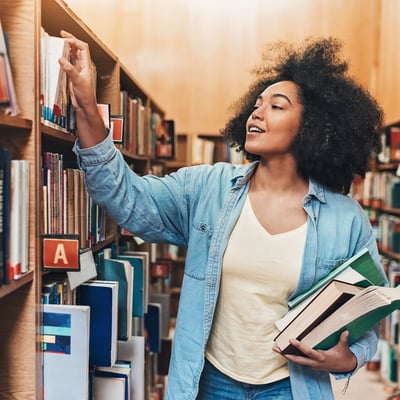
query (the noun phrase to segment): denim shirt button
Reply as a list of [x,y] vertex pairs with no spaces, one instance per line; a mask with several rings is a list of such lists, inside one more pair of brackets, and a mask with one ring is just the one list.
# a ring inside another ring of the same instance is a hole
[[208,228],[207,227],[205,224],[201,224],[200,226],[200,230],[203,231],[204,231]]

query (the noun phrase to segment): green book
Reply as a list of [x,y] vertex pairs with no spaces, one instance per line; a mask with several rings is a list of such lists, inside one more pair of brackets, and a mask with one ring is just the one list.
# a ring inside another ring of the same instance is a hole
[[[360,274],[365,278],[356,282],[350,282],[365,287],[372,285],[381,286],[384,284],[384,279],[374,262],[367,248],[364,248],[335,269],[323,279],[319,281],[308,290],[295,298],[288,301],[288,306],[290,309],[296,306],[323,287],[328,283],[346,270],[351,268]],[[346,280],[345,277],[341,276],[340,280]]]
[[353,297],[329,316],[311,332],[302,339],[302,342],[314,348],[324,350],[331,348],[338,343],[341,333],[345,330],[349,330],[349,337],[348,341],[350,345],[359,338],[365,332],[371,328],[390,314],[395,310],[400,308],[400,287],[390,288],[391,287],[371,286],[364,289]]
[[[280,348],[283,354],[301,354],[297,348],[290,344],[289,339],[296,338],[313,349],[326,350],[336,345],[342,332],[348,329],[349,333],[348,343],[352,344],[369,329],[400,307],[400,287],[394,287],[370,286],[366,288],[362,288],[333,280],[330,284],[325,287],[309,306],[304,309],[302,313],[275,338],[275,342]],[[343,285],[333,292],[331,288],[336,284]],[[349,287],[354,286],[354,291]]]
[[307,304],[297,315],[288,322],[274,339],[275,343],[281,350],[282,354],[297,352],[297,349],[290,344],[290,339],[295,338],[300,341],[309,333],[334,312],[351,298],[364,288],[348,283],[339,281],[334,279],[325,286],[312,301]]

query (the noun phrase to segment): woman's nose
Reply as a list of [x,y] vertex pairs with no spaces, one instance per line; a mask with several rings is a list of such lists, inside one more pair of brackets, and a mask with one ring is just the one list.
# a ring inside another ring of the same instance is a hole
[[255,109],[254,109],[251,115],[251,118],[254,119],[261,119],[262,117],[262,113],[260,111],[260,107],[259,107]]

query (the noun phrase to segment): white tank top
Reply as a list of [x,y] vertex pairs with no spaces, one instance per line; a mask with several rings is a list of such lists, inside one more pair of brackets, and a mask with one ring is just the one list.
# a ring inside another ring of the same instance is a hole
[[257,219],[247,196],[243,209],[230,238],[224,257],[219,295],[210,336],[206,349],[206,357],[218,369],[235,380],[252,384],[270,383],[289,376],[286,360],[278,354],[272,351],[274,344],[273,339],[279,332],[273,323],[287,312],[287,300],[297,285],[301,267],[306,235],[307,224],[288,232],[272,235],[267,232]]

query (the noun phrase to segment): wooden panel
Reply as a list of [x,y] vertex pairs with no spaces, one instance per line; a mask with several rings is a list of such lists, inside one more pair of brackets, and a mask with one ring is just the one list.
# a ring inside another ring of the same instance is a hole
[[17,1],[1,1],[1,6],[0,15],[4,31],[8,34],[10,43],[10,60],[17,96],[22,118],[33,119],[35,114],[35,105],[32,99],[32,95],[35,91],[36,80],[35,79],[38,45],[35,40],[36,30],[35,20],[37,17],[34,2],[30,1]]
[[70,0],[68,4],[91,26],[102,35],[103,40],[109,45],[128,67],[165,108],[167,117],[176,119],[177,132],[194,133],[200,132],[217,133],[229,116],[229,107],[246,89],[251,79],[249,71],[259,60],[265,44],[271,41],[280,40],[298,41],[310,36],[335,35],[345,42],[344,54],[351,57],[351,72],[367,87],[375,83],[373,66],[375,61],[377,41],[376,28],[380,22],[376,17],[379,0],[352,0],[282,0],[278,2],[270,0],[234,0],[191,1],[171,0],[167,1],[149,0],[140,0],[133,2],[118,0],[84,1]]
[[0,334],[0,341],[1,345],[0,358],[0,366],[1,370],[0,379],[0,399],[35,400],[35,361],[36,339],[35,318],[36,312],[34,291],[31,283],[16,291],[1,299],[0,308],[1,327]]
[[378,74],[377,79],[377,88],[376,95],[381,103],[386,114],[386,122],[389,124],[400,120],[400,51],[400,42],[399,44],[400,30],[399,18],[400,12],[400,2],[397,0],[382,0],[380,37]]
[[30,160],[30,197],[29,210],[30,214],[29,231],[29,272],[20,280],[4,286],[0,289],[0,317],[1,321],[0,340],[0,399],[38,399],[41,392],[41,363],[36,340],[39,324],[38,314],[36,308],[40,284],[37,268],[38,240],[38,202],[39,194],[37,177],[39,172],[38,151],[39,146],[38,131],[39,99],[39,78],[38,74],[39,62],[39,3],[33,0],[1,1],[0,14],[3,28],[10,38],[10,60],[20,112],[19,118],[1,117],[1,145],[10,148],[12,157]]

